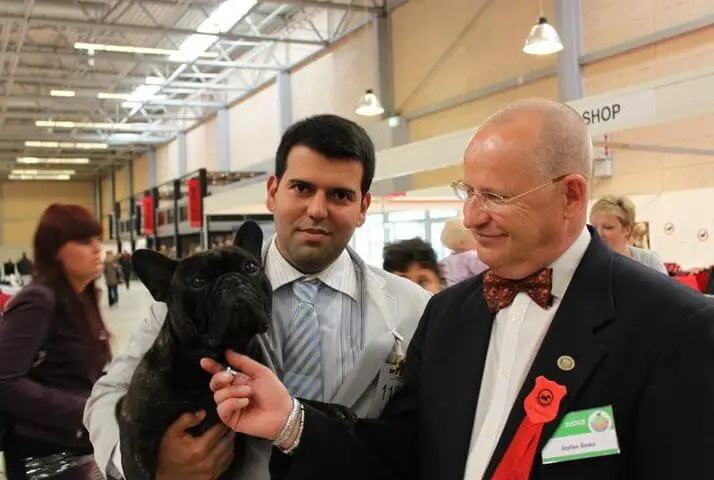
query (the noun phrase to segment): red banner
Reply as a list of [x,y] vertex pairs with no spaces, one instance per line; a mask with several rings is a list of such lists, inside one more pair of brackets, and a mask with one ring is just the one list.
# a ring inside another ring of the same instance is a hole
[[155,215],[152,195],[146,194],[143,199],[143,206],[142,210],[143,216],[143,231],[146,236],[154,234],[154,221]]
[[201,200],[200,182],[198,178],[192,178],[187,183],[188,189],[187,204],[189,227],[202,227]]

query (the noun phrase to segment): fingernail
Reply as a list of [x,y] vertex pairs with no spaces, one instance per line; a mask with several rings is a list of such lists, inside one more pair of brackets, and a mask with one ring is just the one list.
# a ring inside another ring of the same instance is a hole
[[203,417],[205,415],[205,411],[201,410],[197,412],[195,412],[195,416],[198,418]]

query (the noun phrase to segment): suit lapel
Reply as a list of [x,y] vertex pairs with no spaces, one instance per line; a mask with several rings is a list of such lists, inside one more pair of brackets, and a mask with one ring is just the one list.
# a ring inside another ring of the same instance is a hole
[[[562,401],[557,418],[544,426],[534,462],[539,462],[539,453],[544,445],[550,438],[565,414],[570,408],[591,375],[606,353],[596,338],[594,331],[614,318],[614,307],[611,292],[611,254],[595,234],[585,254],[572,279],[512,409],[488,468],[486,478],[491,477],[506,451],[524,417],[524,400],[534,387],[536,378],[541,375],[566,387],[568,392]],[[564,371],[558,367],[558,357],[568,355],[574,359],[575,367],[569,371]]]
[[361,301],[363,328],[363,341],[364,347],[354,368],[345,378],[341,386],[330,401],[343,404],[349,407],[353,408],[377,376],[380,366],[386,359],[392,347],[394,342],[389,319],[393,317],[395,299],[384,289],[385,284],[384,280],[376,275],[350,251],[361,278]]
[[[471,440],[475,414],[495,315],[488,310],[483,294],[483,284],[479,281],[476,285],[476,290],[465,301],[458,317],[445,323],[447,332],[442,333],[449,343],[442,345],[438,355],[441,367],[440,378],[441,401],[431,406],[434,410],[433,417],[439,419],[441,441],[452,443],[450,447],[441,451],[450,453],[451,458],[444,460],[443,465],[451,465],[459,472],[454,472],[454,478],[463,478]],[[452,478],[451,474],[443,477]]]

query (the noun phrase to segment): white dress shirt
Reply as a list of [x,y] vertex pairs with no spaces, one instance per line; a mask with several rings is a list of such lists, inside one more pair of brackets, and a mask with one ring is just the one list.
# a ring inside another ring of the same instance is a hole
[[[268,249],[265,261],[265,271],[273,289],[273,329],[271,333],[271,342],[279,347],[277,351],[282,352],[286,337],[292,317],[298,302],[292,288],[292,282],[304,278],[317,278],[322,284],[318,290],[315,306],[320,329],[320,333],[323,385],[323,400],[330,401],[341,385],[344,379],[353,369],[363,348],[363,327],[360,297],[360,282],[356,267],[348,251],[344,250],[338,258],[324,270],[314,275],[306,276],[290,264],[280,253],[273,238]],[[284,372],[278,371],[281,377]]]
[[553,271],[552,284],[553,305],[547,309],[541,309],[525,292],[518,293],[511,305],[496,314],[490,338],[477,406],[464,479],[469,480],[482,480],[518,394],[574,274],[591,240],[590,234],[586,227],[576,240],[550,267]]

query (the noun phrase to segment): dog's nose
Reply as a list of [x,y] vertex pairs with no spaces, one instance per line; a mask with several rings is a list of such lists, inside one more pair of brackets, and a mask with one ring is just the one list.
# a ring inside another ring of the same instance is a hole
[[220,282],[220,286],[222,290],[231,289],[235,289],[239,287],[242,283],[238,277],[232,275],[223,278]]

